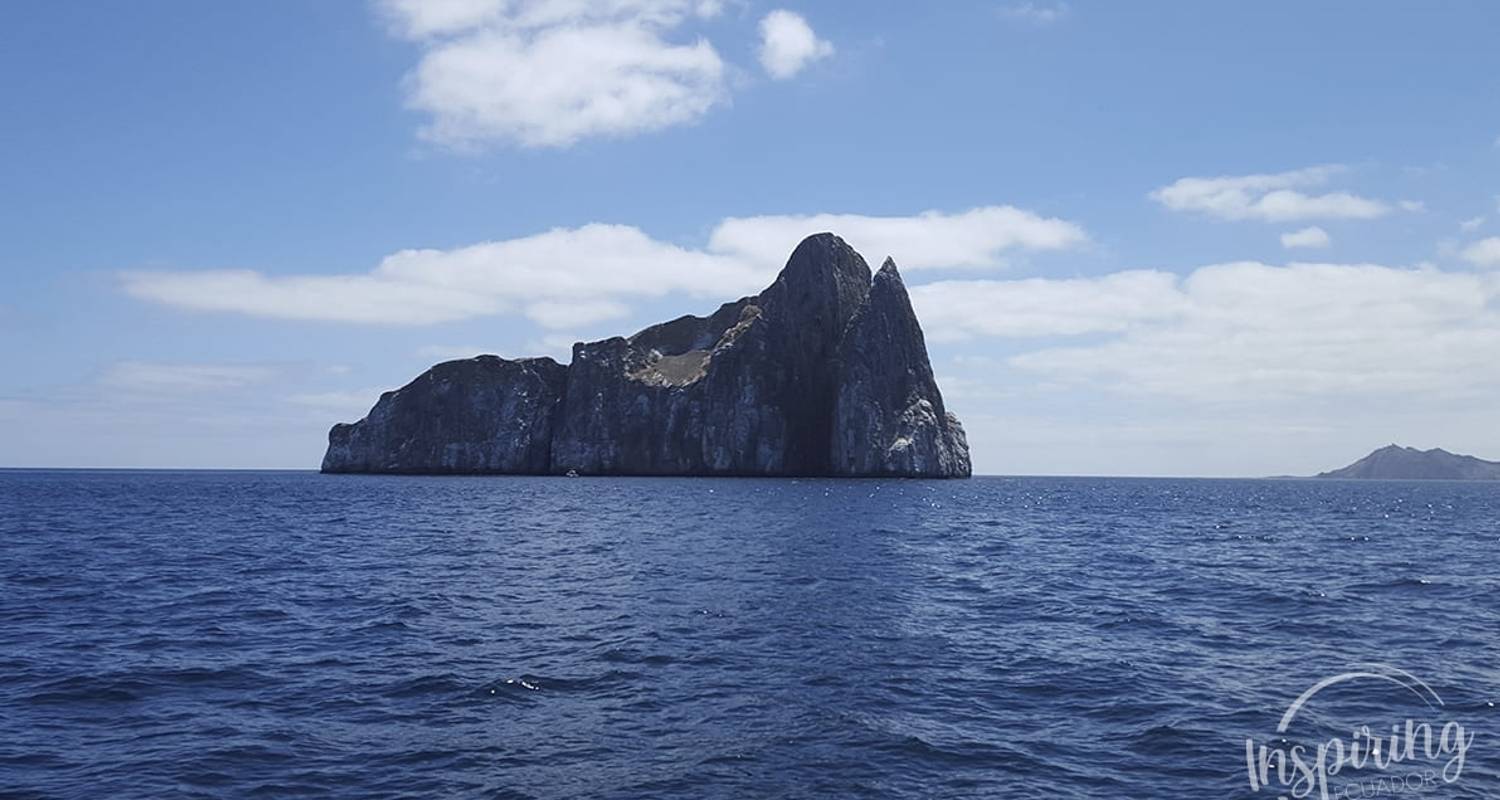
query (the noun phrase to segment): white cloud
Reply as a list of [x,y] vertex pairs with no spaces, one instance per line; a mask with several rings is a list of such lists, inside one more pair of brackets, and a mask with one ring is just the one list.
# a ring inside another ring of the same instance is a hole
[[744,263],[718,255],[689,250],[653,240],[634,227],[614,225],[589,225],[574,229],[556,229],[538,235],[447,250],[403,250],[387,257],[369,274],[272,276],[250,271],[128,272],[123,275],[126,292],[136,297],[192,310],[229,311],[263,317],[397,325],[423,325],[484,316],[525,308],[527,315],[544,322],[559,321],[561,313],[547,302],[574,303],[596,315],[615,310],[603,302],[617,296],[660,296],[674,291],[710,297],[752,290],[764,275]]
[[277,372],[268,366],[145,362],[132,360],[119,362],[110,366],[100,378],[99,383],[110,390],[147,393],[176,393],[217,391],[235,389],[269,381]]
[[711,18],[723,11],[723,3],[716,0],[514,0],[376,0],[378,9],[390,23],[394,35],[413,40],[461,34],[484,28],[532,30],[564,25],[594,22],[641,24],[664,27],[676,26],[688,18]]
[[380,6],[398,36],[412,40],[424,50],[420,62],[407,79],[408,105],[431,116],[422,137],[443,145],[472,150],[493,143],[513,143],[530,147],[565,147],[590,137],[630,135],[693,122],[726,99],[725,66],[714,46],[705,39],[676,42],[667,39],[689,20],[716,15],[720,4],[698,0],[612,0],[606,3],[571,0],[438,0],[383,0]]
[[362,275],[312,275],[279,277],[248,270],[211,270],[187,272],[134,271],[121,274],[126,293],[141,299],[199,311],[236,312],[254,316],[355,323],[400,324],[428,324],[499,313],[507,307],[496,298],[428,283],[395,280],[377,273]]
[[727,219],[714,230],[708,248],[715,252],[732,253],[753,262],[781,264],[800,239],[813,232],[832,231],[843,237],[875,265],[892,255],[906,272],[935,268],[995,268],[1004,266],[1004,253],[1014,250],[1059,250],[1078,246],[1088,241],[1084,229],[1073,223],[1009,206],[987,206],[952,215],[932,210],[910,217],[880,217],[840,214],[765,216]]
[[1412,213],[1421,213],[1426,211],[1426,206],[1423,201],[1413,200],[1400,200],[1398,204],[1402,210]]
[[1472,232],[1477,230],[1485,223],[1485,216],[1480,216],[1461,221],[1459,225],[1460,230],[1464,232]]
[[629,315],[629,308],[623,304],[613,300],[589,300],[580,302],[564,300],[547,300],[530,304],[525,311],[526,316],[544,327],[554,329],[567,329],[623,317]]
[[1144,270],[1115,273],[1101,278],[950,281],[941,281],[910,288],[912,301],[929,339],[936,341],[951,341],[983,336],[1026,338],[1122,331],[1140,323],[1180,315],[1188,304],[1176,287],[1177,277],[1170,273]]
[[761,44],[759,51],[759,59],[766,72],[778,80],[791,78],[812,62],[831,56],[835,50],[831,43],[818,38],[804,17],[788,10],[778,9],[767,13],[760,23]]
[[312,392],[294,394],[287,397],[287,402],[341,418],[356,419],[363,417],[383,393],[392,387],[370,387],[365,389]]
[[1051,4],[1032,2],[1022,2],[1002,7],[999,12],[1002,16],[1015,20],[1039,26],[1047,26],[1058,22],[1065,18],[1072,12],[1068,4],[1061,2]]
[[[1500,436],[1489,434],[1500,376],[1491,366],[1500,358],[1500,273],[1346,264],[1292,264],[1230,263],[1203,267],[1183,276],[1147,271],[1070,279],[989,280],[917,286],[910,291],[930,341],[992,335],[994,341],[934,346],[946,400],[963,419],[982,472],[1242,475],[1307,474],[1340,465],[1389,440],[1500,454]],[[961,352],[988,353],[989,359],[942,358],[961,347]]]
[[583,337],[568,333],[551,333],[526,341],[522,347],[523,351],[530,354],[548,355],[562,363],[567,363],[571,358],[573,344],[582,341]]
[[[471,311],[474,298],[488,298],[490,308],[509,309],[524,303],[527,316],[549,325],[578,324],[621,315],[618,298],[662,296],[673,292],[708,298],[753,291],[765,280],[765,268],[727,255],[690,249],[655,240],[631,226],[593,224],[573,229],[556,229],[537,235],[446,250],[403,250],[384,259],[371,276],[410,286],[435,286],[471,299],[469,303],[452,308],[452,318],[479,316]],[[576,306],[580,311],[567,311],[558,304]]]
[[469,345],[427,345],[416,349],[415,354],[422,358],[431,360],[444,361],[465,359],[486,354],[499,354],[499,350],[491,346]]
[[1225,220],[1256,220],[1282,222],[1309,219],[1367,219],[1385,215],[1392,209],[1385,203],[1345,192],[1307,194],[1298,189],[1322,186],[1343,168],[1336,166],[1322,166],[1273,174],[1183,178],[1150,193],[1149,197],[1171,210],[1202,213]]
[[391,23],[396,34],[407,38],[418,39],[438,35],[457,33],[500,21],[507,4],[506,0],[384,0],[379,7]]
[[[1500,275],[1363,265],[1295,264],[1281,267],[1249,262],[1202,267],[1168,290],[1160,285],[1134,294],[1125,314],[1115,307],[1099,312],[1107,324],[1078,326],[1085,331],[1120,329],[1119,335],[1088,345],[1047,347],[1012,357],[1013,367],[1050,379],[1129,393],[1172,396],[1200,402],[1256,403],[1311,396],[1357,398],[1364,403],[1381,396],[1410,398],[1481,397],[1500,388],[1500,378],[1489,365],[1500,359]],[[1027,312],[1041,318],[1066,317],[1110,294],[1107,278],[1056,283],[1049,292],[1032,290]]]
[[1325,230],[1315,225],[1292,232],[1285,233],[1280,236],[1280,242],[1284,248],[1327,248],[1331,243],[1331,239]]
[[190,310],[239,313],[260,317],[390,325],[424,325],[505,313],[519,313],[548,328],[571,328],[625,316],[628,300],[678,294],[719,300],[751,293],[766,286],[805,235],[829,229],[841,235],[875,263],[891,254],[909,271],[940,267],[996,268],[1011,251],[1063,249],[1086,242],[1086,234],[1077,225],[1005,205],[949,214],[932,211],[909,217],[876,217],[853,215],[768,216],[724,219],[711,234],[705,250],[656,241],[634,226],[596,224],[446,250],[419,249],[394,252],[368,273],[335,275],[269,275],[249,270],[133,271],[121,275],[125,292],[138,298]]
[[1500,237],[1490,237],[1474,243],[1463,250],[1461,254],[1464,259],[1480,267],[1500,267]]

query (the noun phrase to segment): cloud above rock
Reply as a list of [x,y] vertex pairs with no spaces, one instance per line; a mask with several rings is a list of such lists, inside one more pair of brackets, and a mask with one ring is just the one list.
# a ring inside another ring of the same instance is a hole
[[[733,68],[703,31],[704,23],[720,16],[725,5],[717,0],[609,0],[603,3],[568,0],[378,0],[376,5],[391,34],[418,47],[420,59],[404,80],[407,106],[427,116],[419,136],[439,146],[472,152],[503,144],[528,148],[566,148],[586,139],[627,137],[694,123],[730,100]],[[761,19],[758,58],[769,74],[778,81],[793,77],[812,63],[833,55],[833,46],[816,35],[802,15],[779,8]]]
[[407,249],[386,256],[371,270],[361,273],[281,275],[246,269],[131,270],[120,273],[124,291],[137,298],[183,309],[273,318],[384,325],[426,325],[500,314],[518,314],[550,329],[570,329],[627,315],[630,301],[676,294],[722,300],[753,293],[769,283],[797,243],[809,233],[836,231],[874,262],[893,255],[908,272],[944,268],[979,270],[1003,268],[1010,254],[1077,247],[1088,239],[1079,225],[1009,206],[988,206],[955,213],[931,211],[901,218],[845,214],[789,215],[726,218],[714,228],[705,247],[695,248],[658,240],[632,225],[593,224],[447,249]]

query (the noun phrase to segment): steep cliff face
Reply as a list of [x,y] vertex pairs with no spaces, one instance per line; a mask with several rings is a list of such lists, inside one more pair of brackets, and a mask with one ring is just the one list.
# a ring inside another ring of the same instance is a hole
[[553,426],[569,369],[549,358],[507,360],[488,355],[437,364],[400,390],[384,393],[366,417],[357,423],[335,425],[329,435],[329,446],[322,464],[322,472],[544,474],[551,471],[550,455]]
[[[469,361],[440,365],[398,392],[385,395],[364,421],[333,428],[324,472],[531,472],[660,475],[868,475],[958,477],[970,474],[967,447],[957,420],[946,412],[932,376],[921,331],[893,263],[873,280],[865,260],[837,236],[820,233],[801,242],[774,283],[760,294],[724,305],[709,317],[687,316],[645,329],[630,337],[575,344],[571,366],[563,367],[543,358],[512,362],[485,356],[482,369]],[[524,399],[505,406],[504,396],[525,391]]]
[[870,272],[863,259],[838,237],[826,235],[808,238],[797,248],[773,285],[759,295],[726,305],[709,318],[686,317],[643,330],[634,336],[576,345],[553,452],[554,468],[582,473],[772,475],[827,475],[835,376],[829,366],[841,333],[869,292]]
[[838,375],[833,422],[832,472],[843,475],[926,475],[969,476],[970,462],[966,437],[956,417],[946,410],[932,372],[923,335],[895,263],[888,258],[875,277],[867,299],[840,341],[836,363]]

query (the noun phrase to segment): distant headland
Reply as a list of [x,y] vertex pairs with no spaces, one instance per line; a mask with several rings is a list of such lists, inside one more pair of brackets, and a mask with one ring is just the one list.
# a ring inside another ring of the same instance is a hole
[[889,258],[874,276],[863,258],[839,237],[826,232],[808,237],[797,247],[773,284],[759,294],[726,304],[708,317],[685,316],[630,335],[574,345],[569,366],[547,358],[504,359],[491,355],[437,364],[401,389],[384,393],[363,420],[333,426],[321,471],[325,473],[969,477],[972,468],[963,427],[946,409],[932,372],[923,335],[896,265]]
[[1392,444],[1376,450],[1346,467],[1318,474],[1316,478],[1375,479],[1500,480],[1500,462],[1488,461],[1467,455],[1455,454],[1442,449],[1422,450]]

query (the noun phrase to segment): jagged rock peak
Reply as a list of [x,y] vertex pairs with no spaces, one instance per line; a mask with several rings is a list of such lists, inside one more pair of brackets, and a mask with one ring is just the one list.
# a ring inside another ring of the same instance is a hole
[[808,235],[793,251],[778,278],[793,279],[806,274],[823,276],[829,275],[856,282],[869,283],[871,273],[863,257],[840,237],[830,231]]
[[837,235],[825,232],[806,237],[793,252],[774,283],[758,296],[760,304],[770,312],[800,326],[812,324],[814,333],[826,335],[825,343],[831,343],[865,300],[871,285],[871,272],[863,257]]
[[833,466],[836,473],[854,475],[937,475],[962,478],[972,474],[966,436],[956,417],[947,411],[932,372],[924,338],[896,263],[889,256],[876,274],[865,305],[859,310],[841,341],[837,361],[839,386],[834,419]]
[[863,258],[836,234],[810,235],[798,245],[771,286],[759,294],[724,305],[708,317],[684,316],[625,336],[574,345],[572,363],[565,367],[546,359],[508,361],[491,356],[438,365],[401,390],[384,395],[364,420],[334,427],[323,466],[325,472],[528,472],[666,475],[804,475],[957,477],[969,475],[968,451],[961,426],[945,408],[932,374],[921,330],[892,259],[873,275]]

